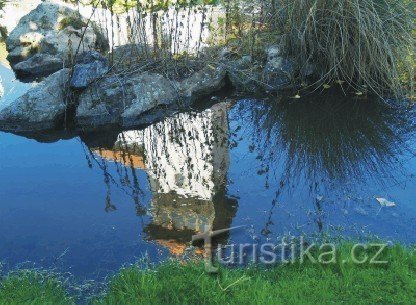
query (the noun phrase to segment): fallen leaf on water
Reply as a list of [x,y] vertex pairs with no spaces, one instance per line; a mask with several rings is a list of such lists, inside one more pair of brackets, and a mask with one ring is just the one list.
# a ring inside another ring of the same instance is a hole
[[342,80],[336,80],[335,82],[340,85],[341,85],[346,82]]
[[302,97],[298,94],[297,94],[291,98],[295,99],[299,99]]
[[390,207],[395,207],[396,205],[396,203],[388,200],[384,198],[378,197],[380,198],[376,198],[376,199],[379,203],[381,206]]
[[327,84],[324,84],[323,87],[325,89],[329,89],[331,86]]

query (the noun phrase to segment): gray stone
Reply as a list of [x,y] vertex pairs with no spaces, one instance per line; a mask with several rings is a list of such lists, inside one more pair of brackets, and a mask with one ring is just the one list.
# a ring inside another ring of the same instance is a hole
[[191,102],[196,100],[201,97],[209,95],[221,89],[225,86],[226,82],[226,78],[227,72],[223,65],[219,65],[214,67],[213,65],[209,65],[196,72],[189,77],[178,83],[178,88],[180,93],[183,98]]
[[253,92],[260,90],[260,86],[261,74],[256,66],[253,62],[251,56],[243,56],[242,58],[237,60],[224,62],[228,75],[228,77],[233,87],[240,91]]
[[264,70],[263,69],[262,81],[266,90],[273,91],[287,88],[291,86],[293,78],[295,72],[294,63],[292,59],[282,56],[281,47],[274,45],[270,46],[266,49],[267,61]]
[[316,65],[312,63],[308,62],[301,68],[301,74],[306,77],[309,77],[314,75],[316,71]]
[[63,60],[55,56],[47,54],[37,54],[27,60],[20,62],[12,67],[18,76],[28,76],[47,75],[55,72],[63,68],[64,64]]
[[146,58],[153,54],[153,50],[148,45],[140,44],[126,44],[128,45],[124,45],[116,47],[113,51],[112,56],[115,63],[122,62],[130,61],[131,59],[135,60],[140,57],[145,58]]
[[142,115],[158,107],[171,105],[178,101],[179,97],[175,88],[169,81],[160,74],[145,72],[137,75],[113,76],[106,77],[98,81],[82,92],[79,98],[79,105],[76,111],[76,121],[77,125],[87,128],[93,128],[109,124],[117,124],[125,127],[137,125],[140,121]]
[[281,48],[279,45],[271,45],[267,47],[265,51],[267,56],[267,60],[268,62],[272,61],[276,58],[282,55]]
[[188,104],[203,96],[208,95],[224,87],[226,80],[226,70],[221,66],[207,66],[180,82],[169,81],[161,75],[156,73],[145,72],[140,74],[132,74],[119,76],[115,75],[110,75],[98,80],[81,93],[79,97],[79,104],[76,111],[76,122],[77,126],[85,128],[94,128],[109,124],[116,124],[125,127],[131,127],[143,122],[143,117],[157,111],[161,108],[170,108],[178,106],[178,101],[183,105]]
[[90,84],[100,78],[107,73],[108,73],[109,69],[108,60],[99,53],[95,51],[91,51],[81,55],[77,60],[77,64],[74,66],[73,73],[70,85],[72,89],[83,89],[87,88]]
[[55,128],[64,115],[66,107],[65,102],[65,90],[69,75],[69,69],[63,69],[51,75],[38,85],[16,100],[10,105],[0,111],[0,129],[4,130],[21,131],[30,131],[30,132]]
[[0,99],[4,94],[4,87],[3,86],[1,76],[0,78]]
[[[78,50],[82,52],[94,49],[98,49],[104,51],[108,50],[108,41],[94,23],[90,22],[88,27],[86,27],[88,20],[80,15],[78,11],[74,10],[71,6],[61,3],[43,2],[21,19],[16,27],[6,39],[6,45],[9,53],[8,58],[13,67],[20,62],[25,61],[38,54],[38,57],[42,55],[48,55],[49,57],[43,60],[39,58],[35,61],[28,63],[27,66],[32,66],[37,63],[35,71],[40,71],[44,75],[43,67],[46,70],[51,67],[51,56],[64,63],[68,67],[72,58]],[[42,63],[46,63],[45,67]]]

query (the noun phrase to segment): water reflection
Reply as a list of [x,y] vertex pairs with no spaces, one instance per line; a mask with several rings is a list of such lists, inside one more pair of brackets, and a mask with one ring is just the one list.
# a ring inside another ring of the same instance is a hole
[[[56,256],[64,269],[87,276],[104,275],[140,258],[147,252],[152,260],[163,259],[165,254],[179,255],[187,254],[192,235],[201,232],[205,224],[220,229],[243,225],[247,226],[222,237],[217,243],[235,242],[240,243],[271,241],[283,235],[325,236],[330,233],[336,236],[358,236],[377,235],[384,239],[414,243],[416,227],[416,174],[414,109],[395,108],[369,100],[344,100],[339,97],[297,100],[243,100],[220,103],[203,110],[175,114],[151,125],[130,131],[108,130],[80,135],[69,132],[29,135],[41,143],[0,132],[0,260],[15,264],[28,260],[44,266],[56,266]],[[384,197],[397,203],[397,207],[381,209],[374,196]]]
[[[268,237],[283,230],[276,223],[276,218],[291,228],[303,228],[314,222],[315,228],[308,231],[323,232],[332,226],[345,225],[352,220],[347,215],[352,206],[363,215],[369,212],[351,202],[365,202],[367,210],[372,210],[369,202],[374,195],[379,195],[390,188],[413,179],[403,164],[407,162],[401,156],[414,157],[411,141],[414,129],[412,112],[405,108],[392,107],[375,100],[358,100],[329,96],[322,96],[317,99],[306,99],[300,102],[281,99],[272,101],[246,100],[218,104],[206,111],[181,113],[141,130],[120,132],[107,148],[90,146],[93,154],[103,160],[114,161],[120,165],[120,172],[129,168],[133,174],[138,168],[147,172],[151,195],[149,207],[142,207],[137,196],[133,196],[139,215],[148,213],[153,221],[143,228],[149,238],[167,247],[175,254],[183,253],[192,235],[201,231],[204,225],[210,225],[217,229],[228,228],[236,214],[237,202],[228,198],[242,196],[227,189],[229,185],[235,184],[251,193],[260,192],[263,186],[267,218],[255,224],[260,225],[259,234]],[[226,179],[230,163],[230,150],[238,157],[233,160],[238,166],[237,175],[256,175],[262,178],[254,184]],[[121,175],[121,186],[131,180],[126,176]],[[131,188],[136,195],[140,193],[138,184],[134,184]],[[107,195],[107,209],[112,211],[111,198]],[[246,194],[254,203],[258,199]],[[290,217],[298,218],[295,223],[291,223]],[[286,219],[282,219],[284,214],[288,215]]]
[[271,170],[276,170],[276,165],[285,165],[281,168],[282,184],[289,182],[295,183],[300,176],[304,175],[312,182],[318,182],[322,179],[343,181],[367,179],[368,175],[379,178],[388,176],[388,170],[401,164],[396,164],[397,158],[404,152],[409,150],[409,140],[413,134],[414,126],[407,110],[394,108],[373,100],[350,100],[338,97],[329,97],[309,100],[301,103],[291,103],[279,101],[273,103],[263,102],[240,104],[233,118],[239,121],[241,126],[251,122],[253,128],[245,136],[250,138],[250,151],[258,153],[258,159],[262,161],[263,173],[267,174]]
[[[111,205],[110,179],[107,173],[104,160],[117,162],[125,168],[130,168],[133,178],[136,168],[147,171],[152,198],[148,210],[153,220],[144,229],[149,239],[153,240],[166,247],[174,254],[183,254],[193,235],[203,231],[205,224],[215,229],[228,228],[236,212],[237,202],[226,197],[227,172],[229,165],[227,104],[222,103],[200,113],[195,112],[181,113],[165,119],[142,130],[133,130],[120,133],[111,148],[101,146],[89,148],[93,155],[101,158],[101,166],[105,174],[105,179],[108,191],[106,209],[115,210],[115,206]],[[129,175],[121,175],[124,186],[130,183]],[[144,212],[144,208],[139,203],[138,196],[134,196],[139,211]],[[139,186],[133,183],[133,194],[139,192]]]
[[[306,210],[311,220],[316,224],[316,231],[321,232],[331,224],[346,224],[340,218],[343,213],[347,214],[353,200],[369,202],[375,191],[386,193],[388,189],[413,180],[414,168],[408,168],[408,161],[415,156],[413,143],[415,126],[412,120],[414,115],[410,109],[393,107],[375,100],[361,100],[328,95],[311,98],[306,98],[299,102],[280,98],[273,101],[247,101],[240,103],[231,114],[230,121],[235,122],[230,139],[231,145],[239,149],[240,143],[247,144],[249,154],[255,155],[257,167],[249,170],[264,178],[264,188],[274,190],[267,219],[261,233],[267,237],[271,232],[276,206],[285,202],[289,205],[296,205],[300,199],[305,202],[295,208],[286,206],[282,212],[301,218],[301,209]],[[338,207],[331,217],[329,210],[334,210],[334,204]]]

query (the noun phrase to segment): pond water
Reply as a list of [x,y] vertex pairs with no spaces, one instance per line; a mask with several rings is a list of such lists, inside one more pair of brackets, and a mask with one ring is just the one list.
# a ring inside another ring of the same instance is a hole
[[[188,249],[192,235],[202,230],[205,224],[220,229],[242,225],[246,227],[226,234],[221,242],[272,242],[285,235],[316,237],[329,235],[359,238],[375,237],[410,244],[416,242],[416,158],[415,115],[413,109],[395,109],[371,100],[356,100],[335,96],[321,96],[296,100],[278,98],[262,99],[225,99],[213,105],[201,105],[195,109],[172,115],[154,124],[137,130],[96,132],[92,134],[46,133],[27,137],[0,132],[0,259],[3,271],[22,266],[53,268],[74,274],[78,279],[99,279],[115,272],[122,266],[144,258],[154,261],[184,254]],[[8,68],[0,64],[5,95],[0,101],[3,106],[33,86],[19,83]],[[381,207],[374,197],[381,197],[396,202],[396,207]]]

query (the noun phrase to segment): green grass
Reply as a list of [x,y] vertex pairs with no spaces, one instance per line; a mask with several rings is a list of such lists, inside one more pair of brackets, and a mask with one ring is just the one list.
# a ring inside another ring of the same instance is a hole
[[49,274],[44,274],[40,272],[26,270],[22,270],[10,274],[0,282],[0,305],[19,304],[72,304],[74,303],[67,294],[60,281],[56,277]]
[[[102,296],[90,301],[95,304],[254,304],[331,304],[366,304],[370,303],[393,304],[412,304],[416,299],[416,256],[414,251],[400,246],[392,247],[383,252],[381,259],[390,262],[384,265],[355,265],[350,262],[341,263],[349,257],[351,245],[344,245],[337,251],[337,262],[329,265],[313,264],[309,262],[275,266],[267,268],[261,266],[238,269],[220,268],[219,274],[209,274],[205,272],[202,263],[193,263],[167,262],[157,267],[144,270],[134,267],[124,269],[110,281],[107,292]],[[0,290],[0,304],[28,303],[33,304],[72,304],[73,300],[68,297],[57,280],[39,277],[36,273],[26,272],[10,276],[3,280]],[[376,252],[372,251],[369,256]]]
[[390,262],[387,266],[356,265],[340,262],[345,258],[349,257],[350,248],[344,245],[339,254],[338,263],[325,266],[311,263],[280,266],[267,269],[256,267],[245,269],[221,269],[218,275],[211,275],[206,273],[200,264],[184,264],[172,263],[163,265],[156,269],[143,271],[136,268],[123,269],[111,282],[107,296],[96,302],[102,304],[114,304],[118,302],[130,304],[136,303],[148,304],[253,304],[254,299],[259,304],[317,304],[340,303],[357,304],[373,302],[411,304],[416,298],[416,255],[398,246],[388,249],[382,258]]

